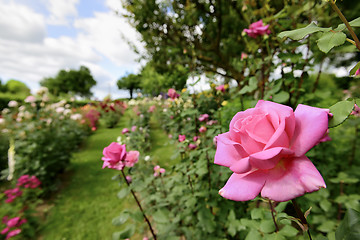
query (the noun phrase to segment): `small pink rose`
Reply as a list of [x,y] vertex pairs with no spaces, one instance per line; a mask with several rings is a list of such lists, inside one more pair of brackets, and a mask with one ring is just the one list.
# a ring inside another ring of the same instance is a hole
[[10,238],[15,236],[21,233],[21,229],[17,229],[10,231],[7,235],[5,239],[5,240],[10,239]]
[[244,32],[248,34],[250,37],[255,38],[258,36],[263,36],[261,35],[269,34],[271,33],[269,29],[269,25],[264,25],[262,20],[260,20],[254,23],[250,24],[249,29],[244,29]]
[[237,201],[245,201],[253,199],[259,194],[265,198],[280,202],[291,200],[308,192],[312,192],[326,187],[324,180],[313,164],[304,154],[315,146],[324,137],[328,129],[328,122],[329,110],[299,104],[294,113],[290,107],[272,102],[260,100],[255,107],[236,114],[231,121],[229,132],[224,133],[217,136],[217,148],[215,156],[215,163],[229,168],[233,173],[225,185],[219,192],[222,197]]
[[186,140],[186,135],[179,135],[178,138],[179,142],[182,142]]
[[165,169],[160,167],[161,166],[157,165],[154,167],[154,176],[156,177],[160,175],[160,174],[164,174],[165,173]]
[[247,54],[243,52],[241,54],[241,60],[247,59],[248,58],[248,54]]
[[175,89],[171,88],[168,90],[168,94],[167,92],[168,96],[172,99],[175,99],[179,97],[180,96],[176,91]]
[[197,148],[197,145],[192,143],[191,142],[188,146],[190,150],[191,149],[192,150]]
[[154,105],[150,106],[148,112],[151,112],[149,113],[155,112],[153,111],[157,108],[155,107],[157,106]]
[[124,134],[129,133],[129,129],[127,128],[123,128],[122,130],[122,134]]
[[129,151],[126,156],[125,161],[125,166],[128,167],[133,167],[136,162],[137,164],[139,157],[139,152],[137,151]]
[[220,85],[216,87],[217,92],[218,91],[225,92],[225,88],[224,85]]
[[137,127],[137,125],[136,127],[135,125],[131,127],[131,131],[134,132],[136,131]]
[[198,119],[200,122],[207,121],[209,117],[209,115],[207,114],[204,114],[200,115],[200,117]]
[[133,182],[132,181],[132,177],[130,176],[126,176],[126,181],[129,183]]
[[203,126],[202,126],[199,128],[199,132],[202,133],[207,131],[207,128]]
[[195,142],[201,137],[197,136],[194,136],[193,139],[194,143]]

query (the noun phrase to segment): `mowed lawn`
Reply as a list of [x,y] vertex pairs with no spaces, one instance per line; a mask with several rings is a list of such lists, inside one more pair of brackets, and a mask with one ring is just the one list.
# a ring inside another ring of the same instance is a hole
[[[117,216],[126,208],[133,208],[136,206],[134,201],[130,197],[123,200],[117,198],[116,194],[120,190],[119,183],[111,178],[118,173],[111,169],[102,169],[102,150],[119,136],[123,127],[128,127],[130,114],[126,113],[116,128],[108,129],[101,127],[92,135],[88,138],[85,145],[82,150],[74,154],[69,172],[67,178],[65,186],[56,194],[55,199],[48,203],[49,209],[46,217],[40,229],[39,239],[44,240],[93,240],[112,239],[113,232],[119,231],[120,227],[112,226],[112,219]],[[151,134],[152,150],[146,155],[151,155],[155,164],[165,165],[169,166],[170,158],[173,153],[175,145],[166,144],[168,140],[166,135],[162,130],[154,119],[152,119],[151,126]]]

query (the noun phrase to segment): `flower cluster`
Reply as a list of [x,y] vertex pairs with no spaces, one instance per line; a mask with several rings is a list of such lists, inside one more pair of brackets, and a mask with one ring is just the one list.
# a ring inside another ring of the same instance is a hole
[[166,170],[163,168],[162,168],[158,165],[157,164],[154,168],[154,175],[155,177],[160,176],[160,175],[165,173]]
[[174,100],[175,99],[179,97],[180,96],[176,91],[175,89],[171,88],[167,91],[169,92],[167,93],[170,98]]
[[120,144],[116,142],[112,142],[109,146],[104,148],[102,160],[104,161],[102,169],[103,168],[109,168],[119,170],[123,170],[125,166],[128,167],[133,167],[136,162],[137,164],[139,157],[139,152],[137,151],[132,151],[126,152],[126,145],[124,144]]
[[35,176],[23,175],[18,179],[17,184],[18,187],[23,186],[25,188],[34,188],[32,189],[39,187],[41,183],[39,179]]
[[20,217],[16,217],[9,219],[6,215],[1,222],[7,225],[6,226],[1,232],[2,235],[6,235],[6,238],[4,239],[9,239],[21,233],[21,229],[19,227],[28,221],[25,219],[21,219]]

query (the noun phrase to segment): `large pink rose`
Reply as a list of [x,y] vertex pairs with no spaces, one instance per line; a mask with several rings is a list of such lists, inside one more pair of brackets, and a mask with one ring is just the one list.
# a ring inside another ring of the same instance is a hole
[[104,148],[103,151],[103,155],[102,160],[104,161],[102,169],[103,168],[107,167],[113,169],[121,170],[124,168],[125,164],[126,152],[126,148],[125,144],[122,145],[116,142],[112,142],[109,146]]
[[260,100],[254,108],[236,114],[230,123],[230,131],[217,136],[217,150],[215,156],[215,163],[229,168],[234,172],[225,185],[219,192],[225,198],[237,201],[245,201],[253,199],[260,193],[262,197],[268,198],[275,201],[287,201],[302,195],[307,192],[312,192],[326,187],[324,180],[310,160],[304,154],[317,144],[326,135],[328,128],[328,118],[329,110],[299,104],[294,113],[291,107],[271,102]]

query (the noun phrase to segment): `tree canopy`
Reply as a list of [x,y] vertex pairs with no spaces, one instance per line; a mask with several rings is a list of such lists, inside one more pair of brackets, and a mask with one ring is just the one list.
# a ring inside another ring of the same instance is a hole
[[91,96],[92,94],[90,90],[96,83],[96,82],[91,74],[90,70],[85,66],[81,66],[78,70],[70,69],[72,70],[60,70],[55,77],[46,78],[40,82],[40,85],[48,88],[50,93],[55,94],[53,95],[58,96],[63,93],[67,94],[78,95],[85,97]]
[[129,74],[127,75],[122,77],[117,81],[117,85],[119,89],[125,89],[129,90],[130,96],[130,98],[133,98],[133,94],[134,90],[139,89],[140,87],[141,76],[133,74]]
[[7,81],[3,88],[6,91],[4,92],[9,92],[13,94],[18,94],[26,96],[30,94],[30,90],[26,84],[20,81],[12,79],[11,79]]

